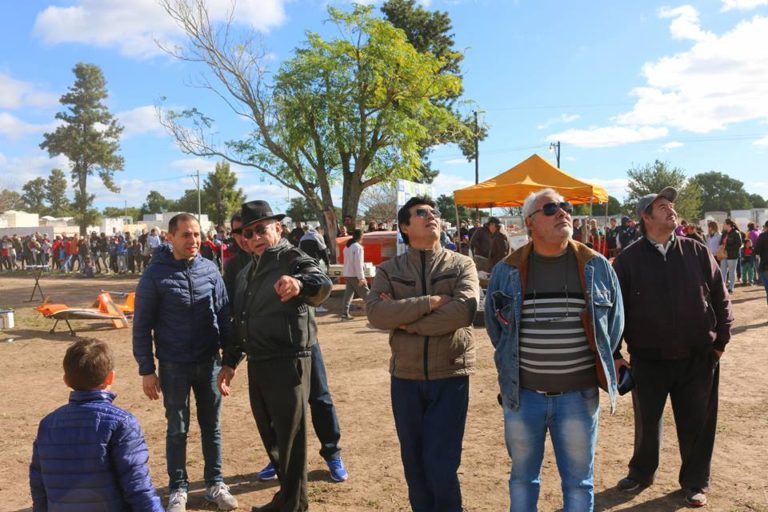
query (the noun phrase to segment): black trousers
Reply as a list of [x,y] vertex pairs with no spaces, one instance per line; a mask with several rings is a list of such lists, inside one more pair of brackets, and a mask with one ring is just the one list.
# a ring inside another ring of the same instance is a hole
[[632,357],[631,364],[636,387],[632,393],[635,421],[635,436],[634,453],[629,464],[629,477],[644,484],[652,483],[659,464],[664,409],[668,394],[671,399],[682,463],[679,474],[679,483],[683,489],[696,488],[707,489],[710,481],[710,472],[717,422],[719,375],[719,362],[712,351],[680,360],[649,360]]
[[307,483],[307,445],[305,420],[310,384],[311,362],[310,357],[298,358],[275,359],[267,361],[248,361],[249,394],[252,411],[263,443],[270,459],[276,468],[280,486],[267,510],[283,512],[302,512],[308,510]]

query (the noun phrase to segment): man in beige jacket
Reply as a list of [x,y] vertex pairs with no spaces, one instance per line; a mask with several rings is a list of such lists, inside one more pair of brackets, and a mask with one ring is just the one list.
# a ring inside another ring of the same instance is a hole
[[383,263],[378,268],[372,288],[366,300],[369,321],[374,327],[391,330],[390,345],[392,352],[390,363],[392,405],[411,506],[415,512],[462,512],[461,494],[457,471],[460,464],[462,443],[468,404],[469,376],[474,371],[475,351],[472,323],[477,308],[479,287],[475,265],[470,258],[440,247],[440,213],[429,197],[413,197],[398,211],[398,227],[409,251]]

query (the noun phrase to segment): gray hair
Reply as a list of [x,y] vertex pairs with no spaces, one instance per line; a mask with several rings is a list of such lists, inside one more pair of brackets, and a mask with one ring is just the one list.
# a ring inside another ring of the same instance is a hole
[[524,220],[528,218],[530,214],[534,211],[535,204],[539,198],[547,194],[552,194],[558,197],[561,202],[564,198],[558,192],[551,188],[545,188],[535,192],[529,194],[525,200],[522,209],[522,215]]

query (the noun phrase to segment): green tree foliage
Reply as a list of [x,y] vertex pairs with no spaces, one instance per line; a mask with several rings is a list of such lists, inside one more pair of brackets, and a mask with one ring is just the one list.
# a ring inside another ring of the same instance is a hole
[[[181,197],[177,200],[171,202],[169,211],[173,211],[186,212],[197,215],[198,211],[198,192],[196,188],[194,189],[186,189]],[[200,199],[201,214],[209,211],[205,196],[204,197],[201,190]]]
[[141,209],[136,207],[129,207],[125,208],[115,207],[105,207],[102,212],[104,217],[113,218],[124,217],[126,216],[131,218],[134,223],[141,217]]
[[40,215],[46,215],[45,199],[46,193],[45,189],[46,185],[46,179],[39,177],[25,183],[22,188],[23,192],[22,196],[23,206],[25,210],[31,213],[36,213]]
[[[456,207],[454,197],[451,195],[442,194],[435,199],[438,209],[441,213],[443,218],[452,224],[456,224]],[[458,208],[459,217],[460,221],[472,222],[475,216],[475,210],[460,205]],[[481,216],[485,213],[481,210]]]
[[[582,204],[580,205],[574,205],[574,216],[591,216],[594,218],[598,218],[606,215],[606,204],[593,204],[590,208],[590,204]],[[622,204],[614,197],[609,195],[608,200],[608,216],[617,215],[626,213],[626,210]]]
[[749,194],[749,201],[752,208],[764,208],[768,207],[768,201],[763,197],[758,194]]
[[[438,73],[454,76],[461,79],[462,75],[461,64],[464,58],[463,53],[455,49],[452,22],[447,12],[426,10],[414,0],[388,0],[380,7],[386,19],[396,27],[404,31],[408,41],[418,52],[431,54],[444,62]],[[476,134],[480,141],[487,137],[487,125],[480,123],[475,124],[475,117],[471,114],[462,114],[456,107],[457,100],[463,92],[463,86],[452,95],[433,100],[451,109],[454,114],[465,127],[465,129],[447,133],[436,132],[434,139],[425,141],[421,153],[422,160],[421,175],[416,181],[430,183],[439,174],[439,170],[434,170],[429,159],[430,148],[437,144],[456,143],[468,160],[475,160],[475,149],[474,138]]]
[[701,209],[702,193],[700,187],[692,180],[688,180],[683,170],[676,167],[670,167],[668,163],[657,160],[653,163],[627,170],[627,174],[630,179],[628,186],[628,192],[624,207],[634,217],[637,203],[641,197],[650,193],[657,193],[665,187],[670,186],[676,188],[679,194],[676,203],[676,209],[681,218],[696,220],[702,218]]
[[18,209],[21,205],[23,201],[21,195],[16,191],[0,187],[0,213],[10,210]]
[[57,217],[61,217],[70,215],[70,203],[66,196],[67,184],[66,175],[59,169],[52,169],[51,173],[48,178],[38,177],[24,184],[22,188],[23,192],[22,198],[24,209],[42,216],[47,215]]
[[140,211],[142,216],[146,214],[157,214],[173,210],[173,201],[166,198],[159,192],[152,189],[148,194],[145,202],[142,206]]
[[64,173],[61,169],[53,168],[47,180],[46,199],[48,203],[48,207],[49,215],[56,217],[67,216],[71,214],[71,204],[66,195],[68,185],[66,177]]
[[290,202],[290,206],[286,209],[285,213],[294,223],[305,222],[309,220],[317,220],[317,214],[305,198],[301,197],[291,198]]
[[723,211],[728,212],[735,209],[748,209],[752,207],[749,195],[744,188],[744,183],[719,172],[713,171],[698,174],[691,179],[700,186],[702,194],[702,212],[713,211]]
[[207,213],[211,216],[211,220],[218,226],[224,225],[229,219],[232,213],[239,209],[245,198],[242,188],[236,188],[237,182],[237,177],[235,173],[230,170],[230,165],[228,161],[223,161],[216,164],[214,172],[209,174],[204,181],[204,185],[202,191],[206,207],[203,211]]
[[338,38],[326,41],[316,33],[307,33],[308,43],[295,51],[295,57],[285,62],[269,83],[263,52],[252,39],[236,37],[232,26],[213,27],[202,0],[160,0],[166,11],[189,36],[187,48],[170,50],[177,58],[205,64],[224,90],[218,90],[208,83],[235,111],[253,124],[249,138],[229,142],[223,149],[210,141],[212,120],[196,109],[179,112],[164,112],[163,122],[185,152],[201,156],[219,156],[235,163],[256,168],[272,179],[305,196],[333,239],[338,222],[331,187],[342,184],[342,214],[356,217],[361,194],[366,188],[398,178],[414,179],[420,175],[421,151],[426,142],[467,130],[450,109],[442,105],[442,100],[455,97],[461,92],[461,77],[442,73],[446,60],[416,50],[391,23],[371,16],[372,8],[357,5],[348,13],[329,7],[329,14]]
[[57,113],[55,117],[62,122],[53,133],[44,133],[44,140],[40,145],[41,149],[47,150],[50,156],[66,155],[70,162],[72,180],[75,186],[74,216],[80,227],[80,233],[85,235],[87,226],[95,223],[100,215],[91,207],[94,196],[87,193],[87,179],[96,172],[107,189],[113,192],[120,192],[113,180],[113,172],[123,170],[124,158],[118,154],[120,135],[123,129],[112,116],[104,102],[107,98],[106,83],[102,72],[98,65],[79,63],[74,66],[75,82],[61,98],[60,103],[68,109]]

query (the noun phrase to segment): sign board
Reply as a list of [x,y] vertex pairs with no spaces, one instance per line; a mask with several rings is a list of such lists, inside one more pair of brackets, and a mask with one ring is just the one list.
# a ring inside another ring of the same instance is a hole
[[[396,183],[397,201],[396,209],[394,217],[397,218],[397,213],[411,197],[418,196],[428,196],[433,199],[436,199],[434,193],[434,187],[430,184],[424,184],[398,179]],[[403,242],[398,229],[397,246],[397,255],[407,252],[407,245]],[[449,212],[443,212],[445,215]]]

